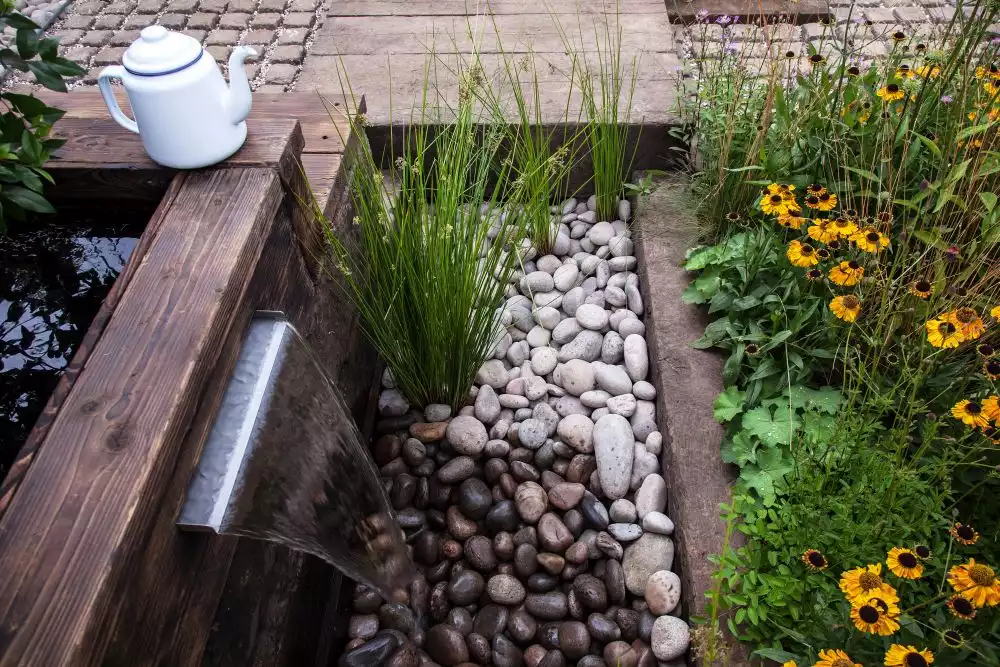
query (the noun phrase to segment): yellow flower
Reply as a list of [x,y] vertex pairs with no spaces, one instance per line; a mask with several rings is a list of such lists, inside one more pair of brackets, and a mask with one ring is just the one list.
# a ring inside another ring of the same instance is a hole
[[828,566],[828,562],[824,555],[819,551],[815,549],[808,549],[802,555],[801,559],[810,569],[818,571],[825,570]]
[[960,595],[953,595],[946,603],[949,610],[952,615],[963,620],[971,620],[975,618],[977,612],[976,608],[971,601]]
[[781,226],[796,230],[800,229],[803,224],[807,222],[807,219],[795,213],[790,212],[778,216],[777,222]]
[[794,199],[790,200],[780,194],[768,194],[762,196],[760,203],[761,210],[766,214],[773,215],[782,215],[798,209]]
[[977,608],[1000,605],[1000,581],[991,567],[981,563],[977,564],[971,557],[968,563],[954,566],[948,571],[948,581],[958,594],[970,601]]
[[[899,613],[898,605],[890,607],[884,600],[874,597],[851,606],[850,616],[856,628],[862,632],[884,636],[889,636],[896,632],[900,626],[897,620]],[[895,614],[891,613],[894,608]]]
[[928,342],[933,346],[939,348],[957,348],[963,339],[956,326],[949,321],[943,318],[932,318],[925,323],[928,337]]
[[990,316],[995,319],[1000,319],[1000,305],[998,305],[993,307],[990,311]]
[[829,305],[829,307],[836,317],[847,322],[854,322],[861,310],[861,301],[854,295],[850,294],[833,298]]
[[781,667],[798,667],[798,666],[795,660],[791,660],[784,662]]
[[967,546],[974,545],[978,540],[980,536],[978,532],[971,526],[967,524],[955,523],[949,530],[949,534],[957,541],[962,544]]
[[825,649],[819,651],[819,660],[815,663],[813,667],[864,667],[859,663],[855,663],[843,650],[837,649]]
[[1000,361],[987,359],[984,363],[983,369],[986,376],[989,380],[995,381],[1000,379]]
[[989,420],[1000,424],[1000,396],[992,395],[982,401],[982,412]]
[[848,238],[858,230],[857,224],[851,219],[847,217],[838,217],[830,222],[829,227],[836,232],[838,236]]
[[885,235],[879,232],[874,227],[866,227],[855,232],[850,238],[861,250],[868,252],[877,252],[889,245],[889,239]]
[[879,98],[883,99],[884,102],[889,103],[903,99],[905,94],[898,84],[893,83],[879,88],[876,94]]
[[933,286],[931,282],[921,279],[922,280],[917,280],[910,284],[909,291],[913,295],[925,300],[931,297],[933,293]]
[[811,238],[822,243],[828,243],[836,239],[837,235],[835,231],[831,229],[828,220],[816,220],[813,224],[808,227],[807,234]]
[[974,308],[963,307],[945,314],[943,317],[954,324],[964,341],[978,339],[985,331],[985,325]]
[[927,649],[918,649],[913,646],[907,646],[896,644],[892,644],[885,655],[884,664],[888,667],[927,667],[934,662],[933,653]]
[[936,79],[940,74],[940,67],[935,65],[934,66],[924,65],[917,68],[915,71],[918,76],[925,78]]
[[818,204],[814,207],[821,211],[829,211],[834,209],[837,204],[837,195],[832,193],[825,193],[818,196]]
[[917,579],[921,577],[923,572],[923,566],[915,552],[911,549],[898,547],[893,547],[888,553],[886,562],[889,570],[898,577],[909,579]]
[[984,91],[988,93],[991,97],[995,97],[1000,90],[1000,87],[989,81],[983,82],[983,87]]
[[829,275],[830,280],[836,284],[844,286],[855,286],[862,278],[865,271],[855,260],[843,261],[838,265],[831,269]]
[[977,67],[975,75],[978,78],[983,78],[987,77],[996,80],[1000,80],[1000,68],[992,64],[988,68],[981,66]]
[[814,183],[807,186],[806,190],[809,195],[819,196],[826,193],[827,189],[823,186],[819,184]]
[[797,240],[791,241],[787,250],[786,255],[789,260],[793,265],[801,267],[807,267],[815,265],[819,263],[815,250],[810,244],[802,243]]
[[869,595],[880,595],[883,599],[898,598],[894,589],[881,578],[882,563],[876,563],[849,570],[841,575],[839,586],[842,591],[850,601]]
[[779,194],[787,196],[787,195],[795,190],[795,185],[791,184],[782,184],[772,183],[766,187],[770,194]]
[[968,399],[964,399],[956,403],[951,410],[951,414],[968,426],[975,428],[984,428],[989,426],[989,419],[983,411],[983,406],[978,402]]
[[900,64],[897,68],[895,72],[895,76],[900,79],[905,80],[915,76],[915,74],[907,64]]

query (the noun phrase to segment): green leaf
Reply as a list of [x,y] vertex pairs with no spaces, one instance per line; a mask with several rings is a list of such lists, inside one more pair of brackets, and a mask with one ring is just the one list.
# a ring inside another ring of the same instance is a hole
[[4,20],[9,26],[19,30],[24,29],[38,30],[41,27],[35,23],[26,16],[18,12],[14,12],[5,16]]
[[767,659],[782,664],[789,661],[797,661],[801,659],[801,657],[795,654],[783,650],[772,648],[761,648],[753,652],[752,656]]
[[773,446],[781,444],[790,445],[795,432],[800,427],[801,422],[792,410],[778,408],[773,416],[769,407],[761,406],[744,413],[742,420],[742,426],[748,433],[757,437],[766,445]]
[[26,210],[41,213],[54,213],[55,209],[52,206],[41,194],[20,186],[13,185],[4,187],[0,194],[6,199]]
[[743,408],[743,394],[736,386],[729,386],[721,393],[716,398],[713,402],[713,415],[718,422],[723,423],[730,421],[742,412]]
[[981,191],[979,194],[979,198],[983,203],[987,211],[992,211],[996,206],[998,198],[996,194],[991,192]]
[[39,38],[35,29],[19,29],[16,35],[16,43],[19,54],[23,59],[28,60],[35,57],[38,53],[39,47]]
[[27,67],[34,75],[38,83],[45,87],[58,92],[67,92],[66,85],[61,74],[54,70],[51,65],[44,62],[34,61],[26,62]]

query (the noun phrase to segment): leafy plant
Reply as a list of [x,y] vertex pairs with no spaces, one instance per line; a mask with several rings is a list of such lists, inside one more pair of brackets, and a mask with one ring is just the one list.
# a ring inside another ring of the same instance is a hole
[[[50,213],[54,210],[43,194],[44,182],[54,182],[43,167],[55,149],[64,142],[50,137],[53,124],[64,115],[64,111],[48,106],[32,95],[15,93],[5,89],[0,91],[3,110],[0,114],[0,233],[6,233],[6,219],[22,220],[27,212]],[[0,30],[10,27],[17,30],[13,45],[0,48],[0,63],[5,68],[33,74],[36,81],[47,88],[65,92],[66,86],[63,77],[77,76],[85,72],[80,66],[58,55],[58,40],[39,36],[39,26],[13,8],[12,4],[4,3],[0,8]]]

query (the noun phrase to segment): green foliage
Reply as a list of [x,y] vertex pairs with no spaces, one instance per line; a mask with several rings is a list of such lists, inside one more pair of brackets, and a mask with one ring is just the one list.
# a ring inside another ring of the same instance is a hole
[[[26,213],[50,213],[54,210],[43,194],[45,182],[53,183],[50,175],[42,168],[52,154],[64,141],[50,138],[53,125],[65,112],[48,106],[33,96],[1,90],[0,97],[5,106],[0,116],[0,234],[6,233],[6,220],[24,220]],[[14,10],[12,4],[4,3],[0,8],[0,30],[10,27],[17,31],[13,45],[0,48],[0,61],[4,68],[31,73],[38,83],[52,90],[66,91],[64,77],[82,75],[85,71],[76,64],[58,55],[58,40],[39,36],[39,27],[25,16]]]

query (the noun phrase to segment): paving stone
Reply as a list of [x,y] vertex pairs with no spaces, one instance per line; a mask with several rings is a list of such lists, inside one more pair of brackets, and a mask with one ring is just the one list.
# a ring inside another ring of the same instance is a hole
[[247,77],[252,80],[256,77],[260,69],[260,65],[248,63],[244,65]]
[[251,15],[246,13],[227,13],[223,14],[218,25],[222,28],[236,29],[241,30],[247,27]]
[[103,46],[109,41],[113,34],[111,31],[105,30],[100,31],[96,30],[90,30],[80,39],[80,43],[86,46]]
[[124,30],[116,33],[112,37],[109,43],[112,46],[128,46],[140,37],[140,30]]
[[304,48],[300,45],[286,45],[282,46],[278,46],[271,51],[270,60],[275,63],[300,63],[304,55]]
[[277,42],[279,45],[294,44],[304,44],[308,36],[308,31],[305,29],[295,29],[283,28],[278,35]]
[[192,15],[189,19],[186,27],[190,29],[195,29],[208,31],[214,28],[219,19],[219,15],[206,12],[199,12]]
[[94,57],[94,64],[101,66],[120,64],[126,49],[123,47],[116,47],[106,46],[99,51]]
[[206,38],[204,43],[211,46],[220,45],[227,46],[235,44],[239,38],[240,32],[236,30],[229,30],[221,29],[212,31]]
[[228,3],[228,0],[201,0],[199,7],[199,11],[220,14],[224,13]]
[[162,10],[165,4],[166,0],[139,0],[136,11],[140,14],[157,14]]
[[157,20],[158,24],[173,30],[179,30],[183,28],[187,19],[187,16],[183,14],[162,14]]
[[177,13],[192,13],[198,5],[198,0],[169,0],[165,11]]
[[69,46],[77,43],[84,33],[84,30],[69,29],[67,30],[60,30],[54,33],[54,37],[59,40],[60,44],[63,46]]
[[286,4],[286,0],[261,0],[256,10],[259,12],[283,12]]
[[94,53],[96,53],[97,49],[93,47],[88,47],[74,46],[74,47],[65,51],[62,55],[76,63],[82,65],[89,63],[90,60]]
[[87,73],[81,77],[80,81],[87,85],[91,85],[96,84],[98,76],[104,68],[103,66],[89,69]]
[[256,10],[258,2],[258,0],[229,0],[227,11],[232,12],[252,12]]
[[922,7],[904,7],[895,9],[894,12],[899,21],[911,23],[921,23],[927,20],[927,13]]
[[282,85],[262,85],[254,89],[258,92],[267,93],[271,93],[286,92],[286,86]]
[[230,53],[230,47],[221,45],[214,45],[206,47],[206,51],[218,62],[223,63],[227,61]]
[[313,12],[320,6],[320,0],[292,0],[288,5],[288,10],[291,12]]
[[74,15],[93,16],[100,13],[104,6],[104,2],[97,0],[89,0],[82,2],[77,2],[72,5],[70,10]]
[[298,69],[295,65],[285,64],[272,64],[265,73],[265,82],[272,84],[289,84],[293,82]]
[[126,15],[131,13],[136,9],[137,3],[131,0],[116,0],[106,5],[103,12],[105,14],[119,14]]
[[949,22],[953,19],[956,9],[953,7],[943,6],[945,7],[933,7],[927,10],[931,20],[934,22],[945,23]]
[[156,20],[156,15],[150,15],[134,14],[126,19],[124,26],[126,30],[134,29],[139,30],[153,24]]
[[283,25],[287,27],[302,27],[306,28],[310,27],[315,19],[315,15],[311,13],[297,12],[291,12],[286,15]]
[[193,38],[199,42],[199,43],[203,42],[205,38],[209,31],[197,29],[185,29],[182,33]]
[[892,9],[878,7],[880,8],[870,8],[864,10],[863,15],[865,18],[875,23],[891,23],[895,21],[895,16]]
[[94,17],[89,15],[74,13],[65,20],[62,25],[67,28],[72,29],[88,29],[94,21]]
[[240,44],[249,45],[266,45],[270,43],[274,37],[275,31],[273,30],[252,30],[245,35],[240,41]]
[[251,22],[252,28],[276,28],[281,24],[282,16],[280,13],[259,13],[254,15]]
[[126,17],[123,15],[118,15],[112,14],[99,16],[95,20],[93,26],[94,29],[107,30],[116,30],[121,27],[124,22]]

